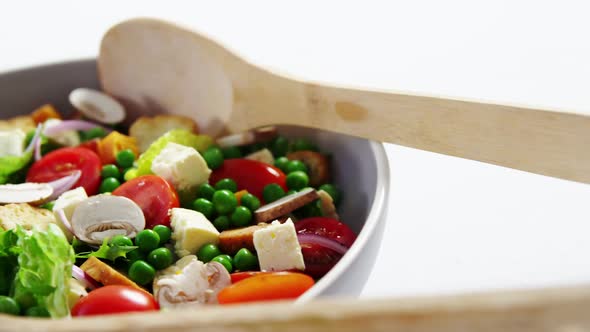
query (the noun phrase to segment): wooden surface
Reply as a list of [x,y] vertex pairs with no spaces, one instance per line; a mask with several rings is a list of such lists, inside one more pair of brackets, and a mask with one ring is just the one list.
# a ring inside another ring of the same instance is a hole
[[99,73],[104,89],[124,100],[129,108],[138,113],[170,112],[191,116],[201,123],[205,132],[214,135],[270,124],[293,124],[318,128],[460,157],[575,181],[590,183],[590,151],[586,148],[590,142],[590,117],[585,115],[396,93],[341,88],[287,78],[252,65],[205,37],[177,26],[156,20],[138,19],[125,22],[112,28],[103,38],[99,59]]
[[103,332],[154,331],[229,331],[233,332],[268,331],[315,331],[319,332],[334,331],[356,331],[427,332],[465,331],[540,332],[546,331],[563,332],[574,332],[590,330],[590,316],[587,311],[590,306],[590,287],[574,287],[570,288],[488,293],[455,296],[376,300],[365,300],[325,299],[298,305],[290,303],[272,303],[223,307],[209,306],[197,309],[147,314],[133,314],[57,320],[0,317],[0,331],[99,331]]

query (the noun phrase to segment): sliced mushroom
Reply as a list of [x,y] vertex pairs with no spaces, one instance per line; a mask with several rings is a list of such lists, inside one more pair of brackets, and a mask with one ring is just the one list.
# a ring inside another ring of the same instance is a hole
[[8,184],[0,185],[0,204],[21,203],[40,204],[50,198],[54,190],[50,184],[44,183],[23,183],[19,184]]
[[340,219],[335,206],[332,198],[327,192],[323,190],[318,190],[318,194],[320,201],[321,206],[322,216],[338,220]]
[[254,232],[260,229],[264,228],[269,225],[265,223],[259,224],[241,228],[222,231],[219,236],[219,247],[221,251],[230,255],[234,255],[242,248],[246,248],[250,250],[250,251],[254,251],[255,249],[253,241],[253,236]]
[[250,154],[245,157],[245,159],[247,159],[259,161],[270,165],[274,165],[274,157],[271,151],[265,148]]
[[125,110],[119,102],[105,93],[96,90],[85,88],[79,88],[72,91],[69,96],[69,100],[72,105],[87,117],[101,123],[108,124],[116,124],[122,122],[125,117]]
[[206,264],[198,260],[195,255],[190,255],[182,258],[173,265],[157,273],[153,283],[154,297],[162,308],[186,307],[199,306],[203,304],[212,304],[217,303],[217,294],[224,288],[231,284],[231,278],[224,266],[217,262],[210,262]]
[[266,127],[262,127],[236,134],[221,137],[216,140],[217,144],[221,147],[241,146],[260,142],[264,142],[269,141],[276,137],[278,134],[276,127],[272,126],[268,126]]
[[305,150],[303,151],[298,151],[289,153],[285,156],[290,160],[299,160],[308,166],[310,175],[310,186],[316,187],[328,182],[330,178],[329,167],[329,163],[328,159],[322,154],[318,152]]
[[91,197],[83,201],[75,208],[71,222],[74,235],[82,241],[92,244],[101,244],[106,237],[112,237],[116,235],[124,235],[132,238],[145,227],[145,219],[142,211],[136,203],[125,197],[108,195],[104,194]]
[[278,200],[260,207],[254,213],[255,221],[259,223],[272,221],[282,216],[286,215],[299,208],[319,198],[318,193],[312,188],[306,188],[298,192],[284,197]]

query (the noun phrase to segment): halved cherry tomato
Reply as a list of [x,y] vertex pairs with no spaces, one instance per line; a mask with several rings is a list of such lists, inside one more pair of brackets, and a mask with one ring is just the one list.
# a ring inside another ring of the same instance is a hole
[[[324,217],[314,217],[301,220],[294,224],[298,234],[313,234],[326,237],[336,241],[348,247],[352,245],[356,237],[355,233],[346,225],[337,220]],[[342,255],[331,249],[329,249],[317,244],[301,243],[301,249],[305,264],[305,273],[315,278],[319,278],[326,274],[340,259]]]
[[222,179],[226,178],[230,178],[237,182],[238,190],[246,190],[250,193],[256,196],[262,201],[262,193],[265,186],[271,183],[277,183],[286,191],[287,191],[285,174],[279,169],[275,167],[258,161],[246,159],[226,159],[221,167],[212,172],[209,182],[213,184]]
[[291,272],[275,272],[256,275],[242,280],[231,285],[221,290],[218,295],[218,300],[220,304],[226,304],[250,302],[279,300],[294,299],[298,297],[314,285],[314,280],[310,277],[304,274]]
[[69,175],[77,170],[81,170],[81,175],[79,179],[72,188],[82,186],[88,195],[93,195],[97,193],[100,183],[101,162],[97,154],[88,149],[77,147],[71,148],[63,148],[50,152],[34,163],[28,172],[26,178],[27,182],[37,182],[46,183]]
[[257,275],[264,274],[272,273],[273,272],[259,271],[246,271],[242,272],[237,272],[230,274],[232,284],[240,281]]
[[152,296],[145,292],[132,287],[119,285],[108,285],[96,289],[88,293],[88,296],[82,298],[76,303],[72,309],[72,316],[85,316],[146,311],[154,311],[159,309],[159,305]]
[[161,225],[170,226],[170,219],[169,210],[180,206],[178,195],[174,188],[164,179],[156,175],[145,175],[130,180],[124,183],[112,192],[113,195],[124,196],[134,201],[143,211],[146,222],[146,228],[152,228],[157,225]]

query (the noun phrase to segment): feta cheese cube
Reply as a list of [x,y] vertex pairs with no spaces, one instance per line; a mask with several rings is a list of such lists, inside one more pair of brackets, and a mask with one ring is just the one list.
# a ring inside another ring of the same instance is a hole
[[180,258],[191,254],[195,254],[204,244],[218,244],[219,240],[219,233],[213,225],[202,213],[192,210],[181,208],[173,208],[171,211],[171,218],[172,238],[175,242],[175,252]]
[[279,271],[295,269],[304,270],[305,266],[301,249],[293,222],[289,219],[283,224],[276,220],[269,226],[261,229],[254,232],[253,237],[254,246],[258,255],[259,262],[261,270],[266,271]]
[[64,214],[68,220],[71,220],[75,209],[82,202],[88,199],[87,193],[83,187],[77,187],[77,188],[67,191],[61,194],[56,200],[53,208],[54,214],[58,224],[66,236],[71,242],[72,236],[71,232],[60,222],[59,214],[58,216],[57,212],[59,210],[63,210]]
[[24,151],[24,145],[26,134],[20,129],[16,129],[12,130],[6,130],[0,131],[0,157],[7,156],[21,156]]
[[171,142],[167,144],[165,148],[155,157],[152,163],[151,170],[153,173],[162,177],[171,183],[175,188],[180,190],[190,188],[207,182],[210,175],[211,171],[208,167],[206,162],[196,149]]

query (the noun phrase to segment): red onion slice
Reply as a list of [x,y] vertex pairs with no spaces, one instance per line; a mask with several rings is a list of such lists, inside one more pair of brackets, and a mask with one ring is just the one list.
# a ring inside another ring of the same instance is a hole
[[79,281],[83,284],[85,288],[92,290],[100,287],[99,283],[91,277],[83,270],[74,264],[72,267],[72,277]]
[[36,161],[40,160],[42,156],[41,153],[41,140],[40,135],[36,140],[34,144],[34,155],[35,161]]
[[99,127],[103,129],[107,132],[113,131],[109,129],[92,122],[81,120],[64,120],[57,124],[44,129],[44,134],[51,137],[63,131],[72,130],[88,130],[94,128]]
[[29,144],[26,148],[24,152],[24,154],[26,154],[31,151],[36,146],[37,142],[40,142],[40,137],[42,130],[42,126],[43,125],[39,124],[36,129],[32,139],[31,140]]
[[81,170],[76,170],[69,175],[53,181],[47,183],[52,186],[54,190],[52,196],[51,194],[50,200],[54,200],[58,198],[61,194],[71,189],[76,183],[79,179],[81,175]]
[[334,240],[319,235],[313,234],[298,234],[297,236],[300,244],[316,244],[329,249],[333,250],[342,255],[343,255],[347,252],[348,248],[340,243]]
[[63,209],[59,209],[54,212],[57,214],[58,219],[65,227],[69,232],[73,234],[73,229],[71,225],[71,224],[67,218]]

